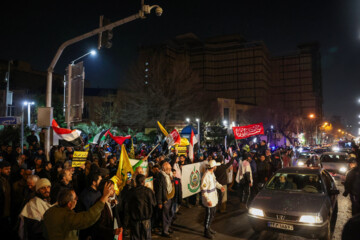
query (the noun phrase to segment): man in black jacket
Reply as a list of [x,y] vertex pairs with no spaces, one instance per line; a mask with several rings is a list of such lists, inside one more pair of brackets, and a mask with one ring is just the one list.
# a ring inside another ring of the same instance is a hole
[[221,163],[221,165],[217,167],[214,174],[215,174],[216,179],[225,189],[225,191],[218,191],[220,210],[221,213],[225,213],[226,211],[227,191],[228,178],[227,169],[233,164],[234,160],[237,155],[238,154],[234,153],[233,156],[229,162],[225,164],[224,162],[224,158],[221,156],[219,156],[216,160]]
[[166,193],[166,186],[165,179],[160,172],[160,166],[157,164],[155,164],[152,169],[154,180],[153,180],[155,196],[156,200],[156,206],[152,221],[153,228],[158,228],[161,221],[162,210],[163,204],[167,200]]
[[153,214],[153,209],[156,205],[155,196],[151,189],[145,187],[145,176],[142,174],[138,174],[136,177],[136,187],[130,190],[130,194],[128,198],[128,209],[130,214],[130,218],[131,240],[146,239],[146,240],[151,239],[151,218]]
[[350,158],[349,163],[351,169],[349,171],[346,176],[346,179],[344,184],[345,186],[345,190],[343,194],[346,197],[350,192],[350,199],[352,203],[352,214],[353,216],[359,213],[360,213],[360,169],[355,158]]

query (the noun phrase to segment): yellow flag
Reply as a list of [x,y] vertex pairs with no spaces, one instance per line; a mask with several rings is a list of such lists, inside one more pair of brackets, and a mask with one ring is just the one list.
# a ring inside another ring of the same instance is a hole
[[126,183],[127,178],[127,173],[130,172],[133,174],[133,170],[124,144],[122,144],[122,147],[120,159],[118,169],[116,175],[111,178],[111,179],[115,184],[115,186],[114,186],[116,194],[119,195],[120,191],[122,190]]
[[182,146],[186,146],[190,145],[190,144],[187,138],[181,138],[181,142],[180,145]]
[[160,129],[165,136],[168,136],[168,132],[166,130],[161,124],[158,120],[157,123]]

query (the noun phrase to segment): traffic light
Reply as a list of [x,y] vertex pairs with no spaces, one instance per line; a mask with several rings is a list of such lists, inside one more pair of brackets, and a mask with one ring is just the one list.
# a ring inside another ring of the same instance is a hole
[[[103,47],[110,48],[112,47],[112,43],[113,33],[112,29],[110,30],[109,30],[99,33],[98,49],[100,50],[102,46]],[[105,16],[100,16],[100,27],[102,27],[111,24],[110,20],[109,19],[104,17]]]

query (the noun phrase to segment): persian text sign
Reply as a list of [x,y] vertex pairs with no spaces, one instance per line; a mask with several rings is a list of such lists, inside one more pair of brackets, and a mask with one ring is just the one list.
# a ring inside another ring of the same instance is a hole
[[200,192],[201,177],[200,170],[200,163],[194,163],[192,164],[184,165],[182,168],[182,175],[181,179],[182,191],[182,197],[185,198],[189,196],[193,195],[199,192]]
[[252,136],[264,134],[264,130],[262,122],[257,124],[253,124],[245,126],[237,127],[233,127],[233,130],[235,139],[242,139],[247,138]]

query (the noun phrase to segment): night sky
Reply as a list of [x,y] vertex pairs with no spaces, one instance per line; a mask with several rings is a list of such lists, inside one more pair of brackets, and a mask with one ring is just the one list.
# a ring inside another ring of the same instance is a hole
[[[146,5],[159,4],[164,10],[162,17],[157,17],[154,12],[145,19],[132,22],[114,29],[113,47],[109,49],[102,49],[96,57],[85,58],[86,79],[90,81],[92,87],[120,87],[126,75],[127,68],[135,61],[138,46],[163,42],[180,34],[192,32],[201,39],[226,34],[240,34],[250,41],[255,40],[263,40],[273,56],[293,52],[299,43],[314,41],[319,41],[321,46],[324,101],[324,116],[341,115],[346,123],[352,123],[355,127],[359,126],[357,116],[360,112],[360,104],[356,103],[360,95],[360,0],[321,0],[311,1],[285,0],[241,1],[167,0],[145,1]],[[67,40],[96,28],[99,23],[99,15],[104,15],[115,21],[133,14],[139,10],[141,0],[91,1],[64,1],[9,1],[0,9],[0,47],[0,59],[7,60],[12,59],[29,61],[35,70],[46,71],[59,46]],[[97,46],[97,36],[71,46],[64,51],[55,69],[56,73],[63,74],[66,64]]]

